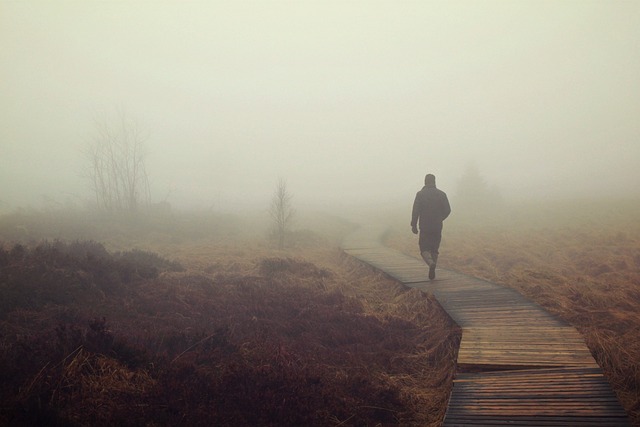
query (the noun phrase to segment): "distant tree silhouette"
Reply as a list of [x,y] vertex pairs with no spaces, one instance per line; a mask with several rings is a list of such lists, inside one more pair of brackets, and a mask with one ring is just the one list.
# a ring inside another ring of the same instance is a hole
[[292,195],[288,190],[286,181],[282,178],[280,178],[276,186],[271,202],[269,213],[273,221],[273,234],[278,242],[278,248],[283,249],[285,246],[285,239],[292,222],[294,214],[294,210],[291,203]]
[[500,193],[496,187],[490,187],[487,182],[480,173],[476,165],[472,163],[467,166],[463,176],[458,180],[455,197],[456,205],[466,210],[474,210],[487,211],[493,209],[502,203],[502,199]]
[[144,137],[135,120],[130,119],[124,112],[119,112],[117,119],[111,122],[105,118],[96,119],[95,125],[96,131],[94,139],[90,142],[86,154],[89,162],[88,175],[90,183],[98,208],[109,212],[124,211],[134,212],[143,205],[148,204],[150,196],[149,184],[145,166],[145,156]]

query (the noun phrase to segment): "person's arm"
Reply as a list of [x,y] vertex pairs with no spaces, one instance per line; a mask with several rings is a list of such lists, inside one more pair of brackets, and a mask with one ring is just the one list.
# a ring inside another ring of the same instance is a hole
[[444,221],[450,214],[451,213],[451,209],[450,204],[446,195],[447,194],[444,194],[443,203],[443,216],[442,220]]
[[412,215],[411,223],[412,231],[414,234],[418,234],[418,230],[417,226],[419,217],[419,200],[418,195],[417,193],[413,204]]

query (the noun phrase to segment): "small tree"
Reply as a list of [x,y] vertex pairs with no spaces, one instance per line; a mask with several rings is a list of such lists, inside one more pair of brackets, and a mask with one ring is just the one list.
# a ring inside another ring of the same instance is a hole
[[502,201],[499,190],[495,187],[490,187],[487,182],[480,173],[476,165],[472,163],[467,166],[464,173],[458,182],[456,194],[456,205],[461,207],[466,210],[486,212],[494,210],[500,206]]
[[106,118],[96,120],[96,135],[89,145],[86,155],[89,161],[89,180],[98,208],[109,212],[122,211],[135,212],[140,206],[148,203],[150,197],[149,184],[145,166],[145,156],[144,137],[136,122],[120,112],[117,120],[111,124]]
[[285,237],[290,228],[294,213],[291,203],[292,196],[287,187],[287,183],[284,179],[280,178],[277,184],[276,189],[273,195],[270,208],[269,213],[273,221],[273,235],[278,240],[278,249],[283,249],[285,245]]

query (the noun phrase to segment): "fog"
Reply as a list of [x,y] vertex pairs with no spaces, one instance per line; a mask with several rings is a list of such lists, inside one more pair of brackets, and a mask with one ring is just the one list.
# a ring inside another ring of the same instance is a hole
[[279,178],[285,179],[297,205],[326,206],[364,203],[411,203],[426,173],[435,173],[439,187],[454,197],[456,184],[468,166],[474,164],[487,183],[507,198],[534,197],[640,196],[640,1],[448,1],[444,2],[310,1],[160,1],[156,2],[0,1],[0,201],[4,207],[80,204],[93,199],[83,175],[87,166],[83,151],[95,135],[96,119],[122,112],[136,121],[145,134],[146,164],[153,201],[169,201],[173,206],[233,209],[266,205]]

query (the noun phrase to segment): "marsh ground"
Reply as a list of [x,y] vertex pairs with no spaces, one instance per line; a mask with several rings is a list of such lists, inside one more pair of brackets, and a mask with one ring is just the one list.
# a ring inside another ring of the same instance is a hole
[[276,250],[254,218],[193,214],[114,219],[70,214],[23,212],[2,218],[3,242],[0,260],[0,290],[4,296],[0,314],[0,357],[3,368],[1,424],[16,425],[437,425],[443,416],[452,378],[458,331],[431,296],[405,288],[342,253],[337,244],[353,225],[322,214],[312,219],[313,229],[301,229],[291,234],[287,250]]
[[[0,355],[3,366],[1,424],[97,425],[205,425],[438,425],[444,415],[459,332],[432,297],[404,287],[341,253],[337,244],[356,224],[325,214],[301,215],[285,250],[278,250],[267,237],[265,219],[247,216],[166,212],[131,218],[114,218],[78,213],[22,211],[0,217],[1,269]],[[640,426],[640,203],[612,200],[530,203],[481,210],[456,207],[445,225],[439,265],[510,286],[578,328],[635,424]],[[354,217],[389,224],[386,244],[416,257],[416,237],[410,234],[408,212],[382,208],[373,214],[363,211]]]

